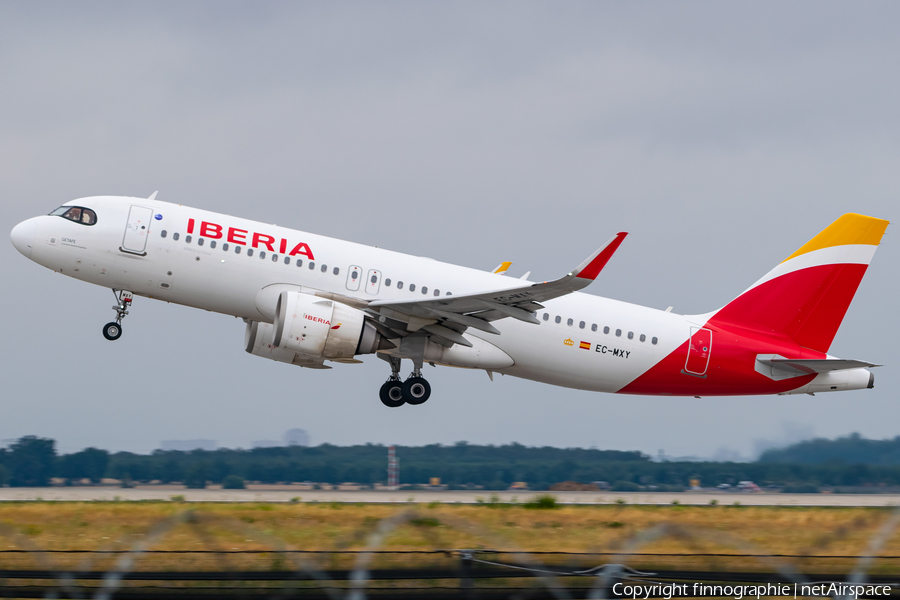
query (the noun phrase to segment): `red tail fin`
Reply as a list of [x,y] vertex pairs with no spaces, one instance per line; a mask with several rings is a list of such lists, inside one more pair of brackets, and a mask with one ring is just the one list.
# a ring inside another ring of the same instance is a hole
[[730,303],[715,314],[715,321],[791,337],[801,346],[826,353],[832,342],[889,222],[885,220],[850,213],[842,216]]

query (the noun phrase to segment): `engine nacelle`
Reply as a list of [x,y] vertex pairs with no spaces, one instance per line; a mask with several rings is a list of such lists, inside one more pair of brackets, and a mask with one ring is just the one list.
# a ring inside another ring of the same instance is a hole
[[276,347],[313,357],[332,358],[352,358],[355,353],[365,319],[360,311],[347,307],[337,309],[334,301],[296,292],[282,292],[277,301],[275,315],[275,331],[273,343]]
[[322,360],[335,360],[341,362],[353,362],[354,354],[366,354],[375,352],[383,347],[394,347],[383,339],[372,324],[366,322],[363,312],[338,302],[292,291],[284,291],[278,296],[274,324],[252,321],[248,322],[245,335],[245,350],[254,355],[290,364],[312,368],[330,368],[323,365]]
[[364,312],[335,301],[293,291],[285,291],[280,294],[276,305],[273,336],[271,345],[279,350],[321,359],[352,359],[354,355],[372,353],[379,349],[381,337],[373,326],[366,322]]

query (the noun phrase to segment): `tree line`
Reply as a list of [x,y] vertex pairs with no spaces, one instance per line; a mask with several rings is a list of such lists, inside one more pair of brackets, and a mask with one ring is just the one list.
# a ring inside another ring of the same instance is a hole
[[[526,482],[529,488],[537,491],[566,480],[586,483],[608,481],[614,489],[683,489],[697,478],[704,487],[749,480],[761,485],[792,486],[839,486],[900,485],[900,464],[827,462],[811,463],[774,461],[769,458],[751,463],[715,462],[654,462],[643,453],[576,448],[528,447],[518,444],[494,446],[459,442],[452,445],[396,446],[402,484],[425,484],[434,476],[452,488],[479,486],[489,489],[506,489],[514,482]],[[58,455],[53,439],[25,436],[0,452],[0,485],[23,486],[47,486],[54,477],[70,484],[112,478],[126,483],[178,483],[198,488],[211,484],[251,481],[263,483],[310,482],[336,484],[346,482],[368,484],[387,482],[387,447],[380,445],[335,446],[327,444],[311,447],[292,447],[179,451],[155,451],[148,455],[88,448],[76,453]]]

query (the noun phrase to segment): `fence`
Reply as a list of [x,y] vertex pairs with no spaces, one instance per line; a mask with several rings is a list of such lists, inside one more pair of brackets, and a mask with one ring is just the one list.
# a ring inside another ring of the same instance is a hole
[[[780,555],[758,552],[750,542],[718,531],[663,524],[638,532],[616,552],[533,552],[486,549],[447,549],[397,552],[381,550],[387,536],[404,524],[427,522],[427,517],[414,510],[402,510],[364,534],[364,550],[307,551],[290,548],[276,535],[237,521],[186,510],[157,523],[132,548],[100,550],[47,550],[38,548],[13,528],[0,524],[0,536],[12,541],[15,549],[0,550],[0,598],[85,598],[133,600],[206,598],[265,599],[296,598],[361,600],[365,598],[440,599],[567,598],[736,596],[734,585],[782,584],[782,588],[768,588],[764,595],[792,596],[805,585],[823,582],[830,585],[814,595],[837,597],[871,597],[900,596],[900,556],[882,556],[881,551],[900,523],[900,511],[891,512],[862,555]],[[219,547],[215,533],[224,529],[266,541],[267,550],[231,550]],[[176,527],[186,526],[203,547],[197,550],[168,551],[155,549]],[[691,553],[641,552],[642,546],[672,537],[697,550]],[[490,532],[480,531],[483,540],[495,548],[503,545]],[[871,585],[858,590],[829,586],[834,583]],[[709,545],[733,549],[727,552],[704,552]],[[453,525],[477,530],[477,525],[461,520]]]

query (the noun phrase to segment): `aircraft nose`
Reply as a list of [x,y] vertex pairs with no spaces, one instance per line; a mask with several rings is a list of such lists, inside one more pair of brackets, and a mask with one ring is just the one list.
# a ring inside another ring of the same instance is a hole
[[36,224],[34,218],[22,222],[15,226],[11,232],[10,237],[13,244],[18,251],[29,259],[32,251],[36,230]]

